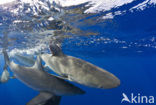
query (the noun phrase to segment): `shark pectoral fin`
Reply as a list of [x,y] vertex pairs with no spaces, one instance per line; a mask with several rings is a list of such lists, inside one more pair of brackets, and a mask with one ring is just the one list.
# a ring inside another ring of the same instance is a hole
[[55,95],[48,93],[44,92],[40,92],[40,94],[32,99],[32,100],[27,103],[26,105],[38,105],[40,104],[43,105],[41,104],[45,105],[43,104],[54,96]]
[[61,100],[61,96],[59,96],[53,95],[52,97],[43,104],[41,105],[59,105]]

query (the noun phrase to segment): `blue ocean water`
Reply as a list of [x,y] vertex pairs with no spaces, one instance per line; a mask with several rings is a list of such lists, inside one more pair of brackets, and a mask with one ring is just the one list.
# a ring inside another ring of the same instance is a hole
[[[149,5],[146,9],[138,11],[136,10],[133,12],[128,11],[124,14],[115,16],[113,19],[99,20],[99,17],[104,16],[105,12],[98,13],[89,15],[81,14],[69,14],[69,16],[66,16],[64,20],[65,20],[71,24],[59,24],[60,20],[56,22],[51,23],[53,29],[58,29],[63,31],[55,34],[66,34],[62,27],[66,27],[67,25],[76,27],[73,32],[67,32],[71,37],[67,38],[63,41],[62,48],[65,54],[71,55],[82,59],[92,63],[102,68],[107,70],[117,76],[121,80],[121,84],[119,87],[112,89],[99,89],[91,88],[74,83],[72,83],[76,85],[86,91],[86,94],[77,96],[63,96],[62,100],[60,105],[118,105],[133,104],[126,102],[120,103],[123,98],[122,94],[124,93],[130,98],[132,93],[136,96],[140,95],[141,96],[151,96],[156,97],[156,86],[155,82],[156,68],[156,23],[156,9],[154,5]],[[11,56],[13,51],[24,51],[24,48],[34,47],[35,45],[38,46],[38,42],[40,43],[44,42],[48,46],[45,40],[41,41],[42,38],[49,36],[49,33],[44,36],[33,35],[37,33],[28,32],[30,31],[42,30],[45,27],[48,31],[49,27],[47,25],[40,26],[42,29],[38,28],[37,24],[33,23],[31,25],[37,27],[34,29],[28,24],[25,27],[20,26],[17,22],[17,24],[11,24],[12,20],[8,17],[7,23],[0,27],[2,32],[1,32],[1,40],[4,35],[4,30],[8,27],[9,32],[8,37],[13,40],[9,43],[8,50]],[[30,100],[38,94],[38,92],[28,87],[17,79],[11,79],[6,83],[0,84],[0,105],[24,105]],[[112,9],[108,12],[112,12],[118,10],[127,10],[131,7],[143,2],[137,1],[133,2],[117,8]],[[3,56],[1,53],[0,58],[0,73],[2,73],[4,62]],[[26,19],[21,16],[16,19],[28,20],[28,18],[35,18],[29,13],[30,17],[26,17]],[[96,33],[99,35],[82,35],[88,32],[92,34]],[[27,33],[20,33],[18,31],[23,29]],[[45,19],[41,20],[42,15],[39,19],[44,23]],[[9,28],[12,26],[14,26],[14,30]],[[45,47],[46,52],[51,53]],[[148,105],[145,102],[140,105]],[[77,19],[77,21],[72,20],[71,22],[72,18]],[[80,18],[79,16],[84,16],[84,18]],[[4,13],[6,18],[8,15]],[[27,38],[31,39],[33,40],[27,40]],[[66,18],[68,18],[71,17],[71,20]],[[77,8],[76,6],[71,8]],[[10,17],[15,15],[9,15]],[[27,26],[30,26],[28,30]],[[15,50],[15,48],[19,49],[19,50]],[[77,30],[77,28],[82,30]],[[81,7],[80,5],[77,7]],[[12,25],[8,26],[8,24]],[[26,27],[26,31],[24,29]],[[40,31],[38,31],[39,35]],[[154,105],[155,103],[151,104]]]
[[[124,56],[112,57],[108,57],[105,56],[101,57],[92,57],[88,59],[82,58],[89,61],[99,66],[108,70],[113,73],[120,78],[121,82],[121,85],[117,88],[111,89],[109,90],[95,89],[82,86],[78,86],[80,87],[86,91],[86,95],[74,96],[64,96],[61,102],[61,105],[106,105],[104,104],[115,105],[113,104],[121,105],[122,93],[127,93],[125,94],[129,95],[133,92],[136,96],[139,92],[141,95],[152,96],[156,96],[156,94],[155,87],[156,89],[155,80],[155,68],[156,56],[142,57],[128,57]],[[5,84],[1,84],[1,88],[0,92],[1,102],[2,105],[11,105],[9,104],[18,105],[23,105],[38,94],[39,93],[35,91],[21,83],[18,79],[14,79]],[[122,103],[123,104],[128,104],[126,103]]]

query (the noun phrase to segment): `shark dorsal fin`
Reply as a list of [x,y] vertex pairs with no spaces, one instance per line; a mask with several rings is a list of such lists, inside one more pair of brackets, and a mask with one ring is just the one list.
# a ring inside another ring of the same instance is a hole
[[34,65],[33,68],[37,68],[39,70],[43,70],[42,62],[40,56],[38,55]]
[[64,55],[61,48],[58,44],[54,43],[51,43],[49,46],[51,52],[53,56],[60,56]]

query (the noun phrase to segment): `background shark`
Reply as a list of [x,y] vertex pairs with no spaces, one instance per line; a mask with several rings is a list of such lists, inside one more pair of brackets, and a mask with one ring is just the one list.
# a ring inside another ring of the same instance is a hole
[[40,91],[40,94],[33,99],[29,102],[28,101],[27,105],[36,105],[46,103],[49,99],[54,100],[53,102],[57,104],[55,105],[59,104],[60,99],[62,95],[71,95],[84,94],[84,91],[66,81],[62,79],[48,73],[44,71],[42,66],[40,57],[38,56],[36,61],[34,65],[31,67],[27,67],[21,66],[17,64],[12,61],[10,62],[9,58],[6,51],[4,49],[3,54],[4,52],[4,57],[8,66],[9,66],[12,72],[14,73],[15,77],[21,81],[28,86],[34,89],[35,90]]

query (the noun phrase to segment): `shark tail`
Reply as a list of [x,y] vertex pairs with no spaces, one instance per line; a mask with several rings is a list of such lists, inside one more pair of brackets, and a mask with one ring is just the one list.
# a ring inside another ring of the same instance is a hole
[[3,48],[3,52],[5,63],[4,69],[5,68],[9,65],[10,62],[9,57],[6,50],[4,49]]

